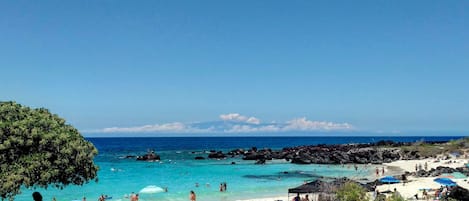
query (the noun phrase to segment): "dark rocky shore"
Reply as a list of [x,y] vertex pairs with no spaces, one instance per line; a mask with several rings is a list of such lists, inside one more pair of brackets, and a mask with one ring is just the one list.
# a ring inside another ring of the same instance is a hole
[[[400,149],[401,146],[410,145],[412,143],[407,143],[388,141],[380,141],[376,143],[358,144],[328,145],[323,144],[307,146],[288,147],[281,150],[273,150],[269,148],[261,149],[254,147],[248,150],[241,149],[237,149],[224,153],[220,151],[214,151],[209,154],[208,158],[242,157],[243,160],[255,160],[259,164],[265,163],[265,161],[275,159],[284,159],[296,164],[381,164],[403,159],[404,160],[420,159],[423,157],[416,151],[407,152]],[[442,143],[440,142],[429,142],[432,143]]]
[[[194,158],[195,160],[216,159],[224,159],[230,157],[238,157],[244,160],[250,160],[257,164],[265,164],[267,161],[275,159],[283,159],[295,164],[378,164],[387,163],[399,160],[417,160],[426,158],[425,154],[421,153],[416,149],[409,150],[401,147],[413,145],[413,143],[408,143],[388,141],[380,141],[375,143],[345,144],[326,145],[324,144],[305,146],[287,147],[280,150],[273,150],[269,148],[259,149],[255,147],[248,149],[235,149],[227,152],[212,150],[208,151],[206,157],[198,155]],[[406,172],[398,175],[394,175],[395,178],[403,180],[409,176],[424,177],[436,177],[446,173],[460,172],[469,176],[469,168],[465,167],[455,168],[443,167],[439,167],[426,170],[421,170],[414,172]],[[340,186],[347,182],[357,182],[369,191],[374,191],[376,186],[383,184],[378,180],[371,181],[364,179],[361,182],[353,181],[347,178],[321,178],[309,185]],[[469,200],[469,190],[458,187],[453,190],[449,196],[458,200]],[[137,156],[137,160],[141,160],[150,161],[159,160],[160,156],[150,150],[147,154],[141,156]],[[438,145],[447,142],[424,142],[427,144]],[[134,158],[135,156],[128,156],[125,158]]]

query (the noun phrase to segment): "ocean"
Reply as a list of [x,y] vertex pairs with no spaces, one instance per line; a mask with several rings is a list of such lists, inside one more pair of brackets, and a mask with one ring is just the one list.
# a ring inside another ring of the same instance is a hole
[[[209,150],[226,151],[239,148],[248,149],[252,147],[279,149],[291,146],[325,144],[363,143],[376,142],[380,140],[390,140],[402,142],[413,142],[421,140],[430,141],[445,141],[462,138],[458,136],[374,137],[346,137],[156,137],[134,138],[86,138],[97,147],[99,153],[95,159],[96,164],[100,167],[98,174],[98,182],[92,181],[82,186],[69,186],[61,190],[53,187],[46,189],[39,188],[33,189],[22,189],[22,194],[16,196],[15,200],[26,201],[32,200],[31,194],[35,191],[40,191],[46,201],[51,200],[55,197],[57,201],[66,201],[81,200],[85,197],[89,200],[97,200],[101,194],[108,195],[110,201],[130,200],[126,197],[133,192],[137,193],[146,186],[155,185],[163,188],[167,188],[168,192],[150,194],[140,193],[140,200],[147,201],[186,201],[191,190],[195,191],[199,201],[227,201],[257,197],[283,196],[287,194],[287,189],[297,186],[321,176],[330,177],[349,177],[358,179],[371,175],[374,167],[360,168],[358,172],[349,166],[331,165],[296,165],[283,160],[267,161],[267,165],[257,165],[252,161],[244,161],[237,157],[220,160],[213,159],[199,160],[193,160],[197,155],[207,158]],[[149,149],[153,150],[161,156],[161,160],[156,162],[137,161],[133,158],[124,158],[129,155],[144,155]],[[226,182],[227,186],[227,192],[219,192],[219,185]]]

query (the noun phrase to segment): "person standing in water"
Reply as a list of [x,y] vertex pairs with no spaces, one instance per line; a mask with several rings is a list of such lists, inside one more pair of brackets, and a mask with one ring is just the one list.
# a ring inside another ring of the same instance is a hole
[[196,201],[196,193],[195,195],[194,191],[190,191],[189,200],[192,201]]
[[32,195],[34,201],[42,201],[43,200],[42,195],[38,192],[34,192]]

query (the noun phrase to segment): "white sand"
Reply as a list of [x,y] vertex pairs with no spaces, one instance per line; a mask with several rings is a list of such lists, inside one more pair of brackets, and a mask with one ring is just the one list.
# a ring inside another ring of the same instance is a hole
[[[389,190],[393,191],[394,187],[405,199],[413,199],[415,194],[418,194],[419,198],[423,196],[422,195],[423,189],[438,189],[441,185],[433,181],[436,177],[408,177],[408,182],[404,185],[403,183],[391,184],[387,184],[376,187],[380,192],[383,191]],[[415,165],[421,164],[423,169],[427,161],[428,169],[435,168],[439,166],[455,168],[462,167],[469,161],[466,159],[436,160],[437,159],[425,159],[423,160],[404,160],[396,161],[391,163],[383,164],[386,168],[394,167],[398,167],[404,171],[415,172]],[[465,179],[451,179],[454,181],[460,186],[464,188],[469,189],[469,185]],[[435,191],[430,191],[428,195],[434,195]]]
[[[382,164],[385,166],[391,166],[398,167],[404,171],[415,172],[415,166],[419,164],[421,164],[422,168],[424,168],[425,161],[427,163],[428,167],[428,169],[435,168],[439,166],[455,168],[458,167],[463,167],[466,162],[467,164],[468,160],[466,159],[458,159],[444,160],[428,159],[425,159],[421,160],[401,160],[389,163]],[[451,162],[449,161],[455,161],[455,163]]]
[[[295,194],[289,194],[291,195],[290,197],[286,196],[269,197],[265,198],[255,198],[251,199],[237,200],[235,201],[280,201],[278,200],[285,201],[290,201],[297,195]],[[308,194],[310,200],[317,200],[317,194]],[[305,197],[306,194],[301,194],[300,196],[301,198]]]
[[287,196],[281,196],[279,197],[260,198],[249,199],[241,200],[235,200],[238,201],[275,201],[279,200],[286,201],[288,200]]
[[[423,169],[426,161],[429,169],[434,168],[439,166],[455,168],[459,167],[463,167],[469,160],[467,159],[435,160],[437,159],[425,159],[423,160],[403,160],[382,164],[385,168],[385,176],[395,174],[399,174],[399,171],[397,172],[394,170],[399,169],[403,173],[404,171],[415,172],[415,165],[421,164]],[[437,189],[441,186],[439,184],[433,181],[436,177],[408,177],[408,181],[404,186],[403,183],[392,184],[388,184],[377,186],[377,188],[380,192],[388,190],[393,191],[394,187],[405,199],[414,200],[414,195],[417,193],[420,199],[422,196],[423,189]],[[241,200],[236,201],[275,201],[280,200],[285,201],[289,201],[287,196],[279,196],[277,197],[261,198],[257,198]],[[464,188],[469,189],[469,177],[467,181],[463,181],[467,179],[451,179],[454,181],[460,186]],[[434,195],[435,191],[431,191],[427,194]],[[384,176],[380,172],[380,178]],[[370,193],[370,198],[372,197],[372,193]],[[287,194],[287,189],[284,193]],[[310,195],[311,198],[315,196]],[[372,177],[376,177],[374,174]],[[291,200],[294,197],[290,197]]]

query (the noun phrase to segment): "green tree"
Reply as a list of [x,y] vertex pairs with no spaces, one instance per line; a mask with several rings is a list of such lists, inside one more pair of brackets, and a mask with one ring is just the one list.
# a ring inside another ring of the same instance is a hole
[[15,195],[20,194],[20,186],[29,187],[41,187],[46,188],[50,185],[58,188],[62,188],[70,184],[81,185],[97,177],[97,173],[98,167],[94,164],[93,160],[98,151],[91,142],[85,140],[78,130],[70,125],[66,124],[65,120],[43,108],[36,109],[32,109],[13,102],[0,102],[0,198],[13,200]]
[[386,201],[405,201],[405,199],[398,193],[392,193],[391,196],[390,195],[387,199],[386,197]]
[[348,182],[344,184],[344,185],[337,189],[336,194],[337,199],[341,201],[360,201],[369,200],[368,195],[367,197],[367,192],[363,187],[356,183],[352,182]]

